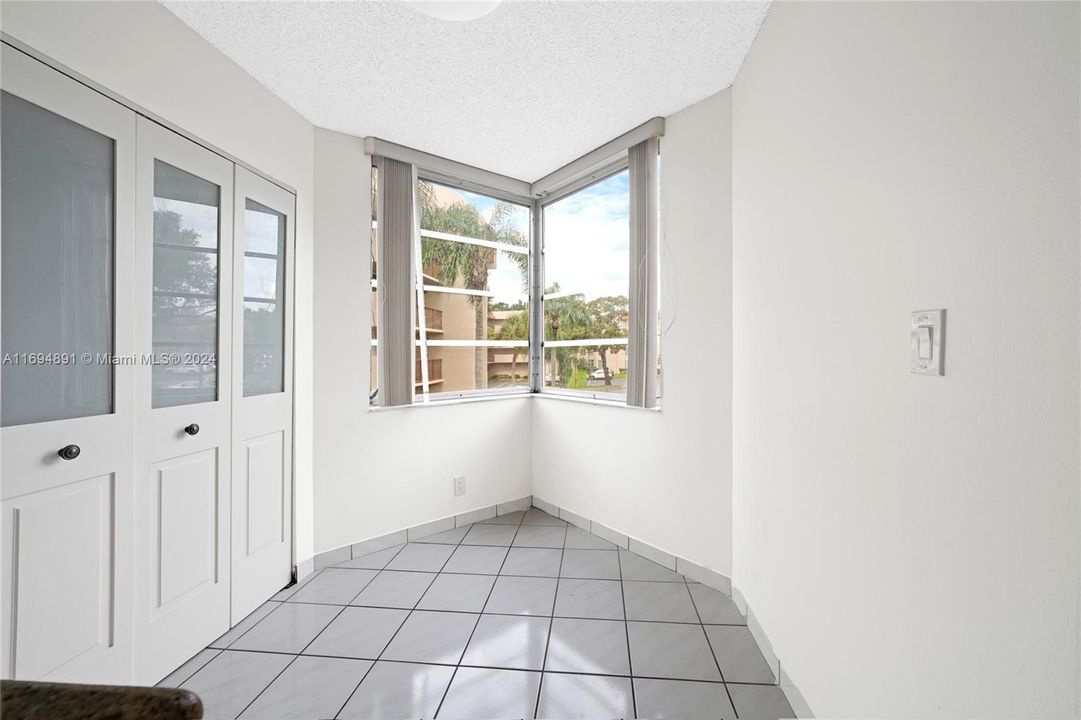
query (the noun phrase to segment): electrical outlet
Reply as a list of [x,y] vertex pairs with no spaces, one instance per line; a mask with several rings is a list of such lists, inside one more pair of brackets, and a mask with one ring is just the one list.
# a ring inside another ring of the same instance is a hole
[[454,484],[454,496],[462,496],[466,494],[466,480],[465,476],[457,476],[453,478]]

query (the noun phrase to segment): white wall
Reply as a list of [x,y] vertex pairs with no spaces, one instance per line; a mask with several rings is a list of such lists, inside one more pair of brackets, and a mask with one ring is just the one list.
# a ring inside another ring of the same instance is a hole
[[[734,578],[813,711],[820,717],[1064,717],[1078,714],[1079,424],[1079,5],[1075,3],[775,3],[734,85],[734,294],[735,352]],[[946,307],[946,377],[914,376],[908,372],[910,311]]]
[[297,190],[296,267],[296,416],[295,461],[297,557],[301,561],[313,555],[312,464],[312,288],[313,194],[312,125],[212,46],[157,2],[23,2],[6,0],[0,4],[0,29],[8,34],[157,115]]
[[[364,156],[362,139],[318,128],[315,133],[316,240],[315,337],[315,474],[318,479],[315,495],[315,549],[320,552],[447,516],[530,495],[530,399],[522,398],[444,406],[368,410],[370,362],[370,289],[368,283],[370,240],[370,156]],[[452,477],[466,475],[467,495],[453,497]]]
[[667,118],[661,146],[662,264],[661,304],[663,335],[664,394],[660,413],[541,399],[533,403],[533,487],[536,496],[725,575],[731,575],[731,191],[731,92],[723,91]]
[[[321,551],[437,518],[529,494],[530,408],[525,400],[368,413],[368,286],[355,287],[367,264],[369,158],[363,156],[359,139],[320,131],[322,153],[317,219],[312,125],[156,2],[4,2],[0,19],[3,31],[128,99],[298,190],[296,280],[296,475],[297,559],[302,561]],[[467,496],[453,498],[451,476],[467,475]],[[313,281],[316,224],[321,252],[318,288]],[[334,143],[344,146],[341,158],[326,149]],[[317,294],[321,314],[312,317]],[[316,386],[314,367],[323,381]]]

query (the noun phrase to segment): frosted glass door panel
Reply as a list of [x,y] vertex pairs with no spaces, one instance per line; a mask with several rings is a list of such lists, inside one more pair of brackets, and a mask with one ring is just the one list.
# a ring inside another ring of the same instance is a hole
[[113,140],[4,91],[1,104],[2,156],[2,319],[2,425],[7,426],[107,414],[113,409],[113,372],[107,358],[113,351],[114,176],[115,149]]
[[250,199],[246,199],[244,223],[245,230],[244,247],[244,371],[243,380],[244,396],[283,392],[284,388],[284,291],[286,220],[284,215]]
[[215,401],[218,397],[217,377],[219,280],[220,186],[155,159],[154,174],[153,347],[155,362],[152,372],[152,406],[156,408]]
[[234,229],[232,313],[233,357],[244,361],[233,365],[232,383],[232,468],[230,516],[231,585],[230,589],[231,617],[234,623],[248,615],[289,582],[292,564],[292,320],[292,295],[295,195],[239,166],[234,172]]

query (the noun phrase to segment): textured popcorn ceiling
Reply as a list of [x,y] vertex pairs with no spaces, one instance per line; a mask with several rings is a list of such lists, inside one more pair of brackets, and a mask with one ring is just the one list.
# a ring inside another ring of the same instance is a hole
[[492,13],[474,21],[454,22],[434,19],[401,2],[165,2],[166,7],[315,125],[360,136],[371,135],[531,182],[653,116],[670,114],[731,85],[769,6],[766,2],[543,2],[506,0]]

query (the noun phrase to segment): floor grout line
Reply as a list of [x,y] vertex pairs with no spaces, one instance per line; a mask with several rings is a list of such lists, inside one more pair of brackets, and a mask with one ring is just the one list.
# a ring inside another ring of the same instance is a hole
[[[394,561],[398,556],[409,544],[407,539],[407,542],[402,544],[398,549],[387,561],[383,568],[378,570],[375,576],[372,577],[358,593],[354,596],[353,601],[355,601],[364,591],[368,587],[384,572],[387,565]],[[356,685],[346,698],[342,705],[335,713],[333,717],[336,718],[342,711],[348,703],[375,666],[377,661],[378,660],[373,660],[367,669],[362,675],[360,679]],[[317,639],[330,625],[329,623],[316,637]],[[305,648],[310,647],[311,643]],[[349,605],[353,607],[359,607],[357,606]],[[342,611],[344,614],[344,607]],[[375,552],[381,552],[380,550]],[[393,635],[391,639],[393,641]],[[314,637],[312,643],[315,640]]]
[[[521,511],[517,525],[478,521],[471,524],[457,543],[428,543],[408,540],[400,545],[381,568],[342,567],[333,565],[319,569],[293,588],[291,593],[281,600],[268,599],[265,603],[276,603],[274,607],[224,647],[206,646],[216,654],[176,685],[183,685],[202,672],[225,652],[267,654],[290,656],[286,665],[240,710],[240,715],[246,712],[302,657],[357,661],[370,663],[333,717],[339,717],[370,675],[376,664],[381,662],[423,666],[453,668],[436,709],[436,715],[441,712],[460,668],[490,671],[506,670],[539,674],[533,717],[538,717],[546,675],[558,675],[622,679],[629,680],[633,713],[637,717],[637,680],[691,682],[707,685],[723,685],[734,712],[739,716],[729,685],[751,687],[777,687],[777,683],[727,681],[720,666],[719,659],[706,631],[708,627],[747,627],[746,623],[705,623],[687,576],[677,573],[679,580],[626,580],[622,568],[623,551],[653,561],[621,548],[568,548],[567,544],[572,525],[526,524],[529,508]],[[697,622],[683,622],[671,620],[640,620],[643,624],[699,626],[718,671],[719,680],[642,676],[635,675],[629,637],[629,623],[625,591],[627,582],[682,584],[695,611]],[[555,611],[562,579],[598,582],[619,582],[627,647],[628,674],[546,669],[555,619],[593,620],[597,618],[558,615]],[[436,612],[475,615],[475,621],[467,639],[455,662],[436,662],[384,659],[384,655],[414,614],[421,611],[419,606],[442,575],[458,575],[491,578],[491,585],[479,611],[427,609]],[[548,618],[549,626],[540,671],[527,667],[507,667],[467,663],[466,655],[475,638],[480,622],[486,614],[495,617]],[[349,607],[379,609],[408,610],[401,622],[374,659],[353,657],[346,655],[326,655],[316,652],[308,654],[310,648]],[[338,612],[297,652],[243,649],[232,647],[286,604],[338,607]],[[536,615],[525,613],[487,612],[487,607],[502,577],[556,580],[551,609],[549,615]],[[432,575],[428,583],[410,608],[352,604],[382,575],[392,573],[412,573]],[[326,570],[366,570],[373,573],[347,604],[292,599],[317,578],[326,576]],[[567,550],[591,552],[616,552],[618,579],[593,577],[565,578],[563,572]],[[561,552],[556,576],[547,575],[504,573],[514,549],[530,550],[543,549]],[[500,548],[504,551],[498,571],[494,573],[446,571],[447,566],[461,547],[477,547]],[[398,570],[387,567],[410,545],[417,547],[450,547],[450,553],[436,571],[415,569]],[[562,545],[558,547],[539,545],[516,545],[523,527],[562,527]],[[466,539],[476,526],[515,528],[509,543],[492,545],[465,543]],[[261,605],[243,619],[260,611]],[[384,552],[384,548],[364,555]]]
[[[352,607],[352,603],[385,571],[385,565],[384,568],[376,570],[375,573],[353,597],[347,605]],[[387,561],[387,565],[394,561],[398,556],[407,546],[407,544],[403,544]]]
[[710,640],[693,595],[690,591],[690,587],[684,575],[684,584],[692,605],[699,620],[699,626],[700,626],[707,645],[713,658],[722,682],[725,686],[725,691],[731,705],[736,716],[736,720],[740,717],[733,699],[725,681],[724,674],[720,666],[719,660]]
[[[498,575],[512,577],[534,577],[554,579],[559,576],[553,575],[533,575],[517,573],[494,573],[468,572],[451,570],[449,571],[440,571],[449,574],[486,576],[493,576]],[[494,546],[462,545],[461,548],[486,547],[486,548],[511,550],[516,549],[549,550],[557,551],[561,549],[556,547],[510,546],[498,545]],[[685,584],[685,580],[664,580],[638,579],[636,580],[624,580],[624,582],[676,585]],[[317,572],[321,573],[327,570],[346,571],[381,570],[377,568],[354,568],[330,566]],[[426,570],[386,569],[387,572],[394,572],[428,574],[434,571]],[[563,579],[586,579],[616,581],[617,578],[579,577],[563,575]],[[288,599],[280,600],[269,600],[265,602],[292,602]],[[566,550],[583,550],[579,548],[566,548]]]
[[[621,620],[624,618],[611,618],[591,616],[536,614],[486,611],[456,610],[440,610],[429,608],[417,608],[422,611],[464,614],[481,614],[504,617],[553,617],[559,619],[586,620]],[[744,624],[728,623],[706,623],[664,620],[654,620],[632,619],[630,621],[643,624],[686,625],[696,626],[700,624],[710,627],[748,627]],[[391,610],[408,610],[408,607],[394,606],[353,604],[345,605],[334,603],[319,603],[296,601],[288,604],[293,605],[307,605],[380,609]],[[497,579],[501,577],[511,577],[519,579],[543,579],[554,580],[558,578],[540,578],[529,576],[479,576]],[[590,578],[568,578],[564,577],[563,580],[580,580],[602,582],[619,582],[614,580]],[[205,649],[234,649],[209,646]],[[444,575],[454,573],[440,573]]]
[[[777,687],[776,683],[710,680],[698,678],[673,677],[646,675],[634,675],[573,670],[543,670],[548,674],[586,676],[698,683],[708,685],[730,685],[769,688]],[[460,666],[467,669],[508,670],[507,671],[537,674],[543,672],[538,669],[464,663],[452,663],[380,658],[378,662],[452,668]],[[244,649],[233,649],[219,652],[255,654],[284,655],[297,657],[375,662],[375,658],[317,653],[309,653],[301,655],[275,651]],[[598,622],[620,622],[617,620],[599,619]],[[547,616],[519,616],[545,618]]]
[[[339,618],[350,605],[346,605],[341,607],[341,608],[327,624],[315,634],[309,642],[304,645],[300,652],[295,654],[293,658],[276,676],[258,693],[252,699],[236,717],[238,718],[242,715],[284,674],[304,653],[327,629],[332,624]],[[378,577],[381,571],[374,574],[365,582],[363,587],[353,597],[354,601],[360,593]],[[302,590],[302,587],[289,596],[292,597]],[[394,556],[395,558],[405,546],[403,545]],[[262,619],[260,622],[256,623],[249,631],[261,623]],[[275,612],[273,611],[267,614],[267,617]],[[305,588],[314,578],[307,583],[305,583]],[[275,607],[275,611],[281,609]],[[370,666],[367,671],[370,671]],[[365,675],[366,677],[367,672],[366,670]]]
[[[393,642],[401,630],[408,622],[427,593],[429,591],[443,569],[453,556],[457,548],[461,546],[461,539],[459,542],[443,562],[439,570],[434,573],[432,578],[425,590],[418,597],[417,601],[387,642],[373,663],[372,668],[377,663],[381,661],[383,655]],[[341,713],[360,685],[359,682],[357,686],[335,716]],[[471,523],[468,530],[463,534],[462,541],[470,531],[471,533],[473,526],[477,523]],[[408,541],[403,545],[403,549],[410,544]]]
[[621,554],[617,552],[617,565],[619,570],[621,599],[623,606],[623,621],[627,646],[627,650],[628,670],[631,677],[631,689],[633,716],[638,717],[636,697],[636,693],[633,681],[633,661],[631,655],[629,635],[629,622],[626,609],[625,588],[622,569],[622,558]]
[[[231,640],[229,644],[222,648],[219,648],[223,651],[229,649],[238,642],[249,633],[256,627],[273,614],[281,609],[281,607],[285,605],[285,601],[280,601],[277,607],[274,608],[249,628],[242,633],[237,637]],[[314,573],[311,579],[313,579],[319,573]],[[268,600],[267,602],[272,602]]]
[[[437,718],[440,712],[459,669],[479,624],[481,618],[501,575],[497,574],[494,580],[483,605],[472,630],[453,671],[434,714],[432,718]],[[525,518],[524,510],[521,518],[502,561],[500,567],[500,573],[505,565],[514,541],[521,528]]]
[[216,648],[208,646],[194,655],[179,667],[156,684],[155,687],[168,687],[159,684],[180,670],[180,667],[190,662],[201,653],[210,650],[214,651],[214,655],[193,671],[185,676],[181,681],[175,684],[175,687],[179,688],[223,652],[224,648]]
[[541,665],[541,673],[533,717],[537,719],[539,712],[539,706],[544,684],[544,672],[546,671],[548,652],[550,647],[552,630],[556,616],[555,610],[558,599],[559,586],[562,573],[562,568],[566,550],[566,529],[564,532],[564,546],[561,551],[559,568],[557,572],[555,590],[552,602],[552,610],[549,619],[549,630],[545,646],[545,650]]

